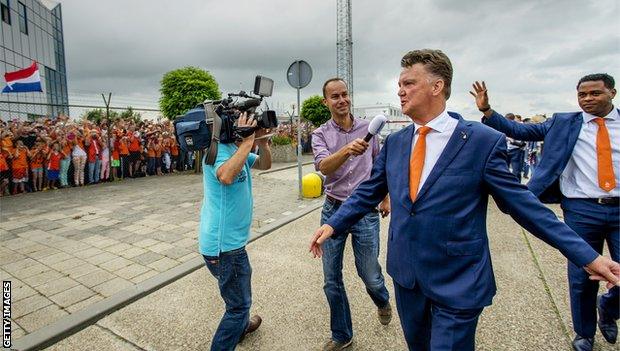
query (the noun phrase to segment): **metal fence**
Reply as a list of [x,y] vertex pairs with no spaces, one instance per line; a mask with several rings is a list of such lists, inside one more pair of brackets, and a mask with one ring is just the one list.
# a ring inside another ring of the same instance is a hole
[[[101,105],[93,104],[54,104],[34,102],[29,102],[0,100],[0,119],[5,121],[10,120],[34,120],[41,117],[48,117],[55,118],[60,115],[67,116],[73,119],[80,119],[89,111],[100,109],[105,116],[106,106],[102,103]],[[129,106],[109,106],[110,113],[122,113],[130,108],[134,112],[140,114],[142,119],[157,120],[163,118],[159,109]]]

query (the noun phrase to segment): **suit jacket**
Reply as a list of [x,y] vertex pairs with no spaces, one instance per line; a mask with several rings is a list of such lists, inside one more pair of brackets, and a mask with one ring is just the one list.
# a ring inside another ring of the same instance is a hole
[[366,213],[370,211],[389,193],[392,209],[388,238],[387,271],[398,284],[411,289],[417,284],[427,297],[446,306],[462,309],[479,308],[491,304],[496,288],[490,255],[486,227],[488,195],[492,195],[500,207],[507,212],[523,227],[559,250],[578,266],[585,266],[599,255],[566,225],[558,220],[554,213],[541,204],[532,193],[509,172],[507,165],[506,139],[504,135],[478,122],[466,121],[457,114],[449,112],[451,117],[458,119],[457,125],[446,147],[419,192],[414,204],[409,197],[409,164],[414,125],[388,136],[380,153],[374,164],[370,179],[359,186],[353,194],[327,222],[335,231],[335,235],[343,233]]
[[560,203],[561,195],[559,184],[559,179],[571,156],[579,135],[583,121],[582,112],[558,113],[543,123],[537,124],[524,124],[511,121],[494,111],[491,117],[482,119],[483,123],[513,138],[529,141],[544,141],[544,152],[533,176],[528,184],[529,189],[544,203]]

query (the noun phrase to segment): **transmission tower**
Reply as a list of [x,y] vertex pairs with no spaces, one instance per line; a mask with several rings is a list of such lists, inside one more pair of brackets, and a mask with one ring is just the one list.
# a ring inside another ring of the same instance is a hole
[[353,106],[353,94],[354,90],[353,79],[352,34],[352,29],[351,0],[337,0],[337,77],[344,79],[348,86],[351,103]]

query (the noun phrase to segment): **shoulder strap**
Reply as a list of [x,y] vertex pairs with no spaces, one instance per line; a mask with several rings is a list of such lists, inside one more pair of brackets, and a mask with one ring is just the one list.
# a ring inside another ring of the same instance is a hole
[[212,102],[204,103],[206,121],[212,120],[213,122],[212,132],[210,145],[207,151],[205,162],[208,165],[214,165],[217,155],[218,148],[218,144],[220,140],[220,136],[222,121],[218,114],[215,112]]

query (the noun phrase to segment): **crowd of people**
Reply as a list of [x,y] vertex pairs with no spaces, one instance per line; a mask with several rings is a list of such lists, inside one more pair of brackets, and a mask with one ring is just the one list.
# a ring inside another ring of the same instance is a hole
[[193,168],[193,154],[180,151],[174,136],[172,123],[167,120],[161,122],[118,119],[108,123],[105,119],[97,123],[86,120],[72,120],[66,116],[60,116],[56,118],[41,118],[34,121],[26,121],[18,120],[4,121],[0,118],[0,137],[1,141],[0,164],[0,196],[86,185],[137,177],[162,175]]

